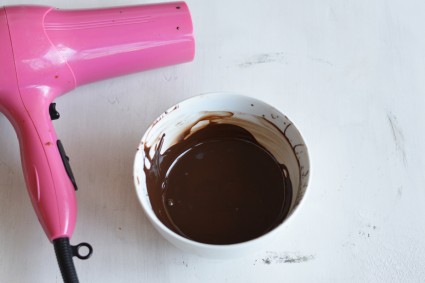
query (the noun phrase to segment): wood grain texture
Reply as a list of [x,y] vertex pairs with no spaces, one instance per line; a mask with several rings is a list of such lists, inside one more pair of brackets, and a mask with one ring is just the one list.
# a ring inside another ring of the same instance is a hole
[[[69,156],[80,189],[78,193],[79,216],[72,244],[87,241],[95,247],[93,257],[87,261],[75,261],[81,282],[414,282],[425,280],[425,187],[425,110],[425,28],[425,5],[423,1],[368,0],[352,1],[273,0],[263,1],[187,0],[193,16],[197,48],[195,62],[140,73],[87,85],[57,99],[57,108],[61,115],[55,126]],[[309,192],[296,217],[278,239],[263,250],[249,257],[224,261],[204,259],[181,252],[163,240],[148,222],[137,201],[132,182],[132,163],[139,140],[151,122],[166,109],[185,98],[211,91],[231,91],[256,97],[270,103],[288,115],[301,131],[309,147],[313,170]],[[62,282],[52,247],[46,238],[32,209],[23,179],[16,135],[5,117],[0,115],[0,272],[0,282]],[[57,0],[39,0],[38,3],[64,8],[113,6],[148,3],[144,0],[61,1]],[[29,2],[6,0],[1,5],[10,5]]]

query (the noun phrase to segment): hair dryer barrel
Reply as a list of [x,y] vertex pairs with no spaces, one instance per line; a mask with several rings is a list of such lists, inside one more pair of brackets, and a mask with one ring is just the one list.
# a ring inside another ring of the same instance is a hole
[[45,16],[44,23],[45,32],[58,52],[67,62],[75,77],[77,86],[99,80],[130,73],[158,67],[192,61],[194,56],[194,43],[192,22],[188,6],[183,2],[168,3],[100,9],[80,10],[52,10]]

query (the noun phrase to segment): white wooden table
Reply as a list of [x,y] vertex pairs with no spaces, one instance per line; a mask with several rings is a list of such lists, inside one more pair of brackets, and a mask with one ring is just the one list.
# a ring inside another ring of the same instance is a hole
[[[57,108],[61,115],[55,126],[69,156],[80,189],[78,193],[79,216],[72,244],[87,241],[95,247],[93,257],[86,261],[75,260],[81,282],[420,282],[425,282],[425,6],[423,1],[368,0],[352,1],[272,0],[264,1],[230,0],[188,0],[194,22],[197,49],[195,62],[140,73],[87,85],[57,99]],[[181,100],[201,93],[224,90],[254,96],[274,105],[289,116],[301,131],[309,147],[313,170],[309,193],[297,216],[276,241],[251,256],[234,260],[210,260],[183,253],[166,242],[148,222],[137,200],[132,181],[133,158],[140,138],[151,122],[166,109]],[[62,282],[52,246],[45,236],[32,209],[23,179],[17,138],[7,119],[0,114],[0,282]],[[126,5],[149,2],[132,0],[40,0],[36,3],[65,8],[81,8]],[[25,4],[26,0],[3,0],[1,5]]]

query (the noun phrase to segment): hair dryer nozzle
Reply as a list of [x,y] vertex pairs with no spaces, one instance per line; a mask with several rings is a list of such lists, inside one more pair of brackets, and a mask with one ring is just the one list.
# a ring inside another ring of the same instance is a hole
[[192,61],[194,56],[194,43],[192,22],[188,6],[183,2],[168,3],[123,7],[83,10],[52,10],[46,16],[44,22],[45,31],[54,46],[68,63],[76,79],[76,85],[79,85],[107,78],[158,67]]

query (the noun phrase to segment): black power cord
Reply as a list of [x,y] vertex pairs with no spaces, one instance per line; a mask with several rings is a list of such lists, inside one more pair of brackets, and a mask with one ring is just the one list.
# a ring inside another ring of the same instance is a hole
[[[81,259],[87,259],[92,255],[93,250],[90,244],[86,243],[80,243],[79,245],[75,246],[70,245],[69,238],[65,237],[53,240],[53,243],[57,259],[64,283],[79,283],[77,273],[74,264],[73,259],[73,255]],[[85,255],[81,255],[78,250],[82,247],[87,247],[89,252]]]

